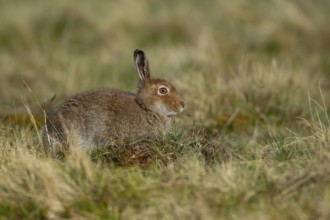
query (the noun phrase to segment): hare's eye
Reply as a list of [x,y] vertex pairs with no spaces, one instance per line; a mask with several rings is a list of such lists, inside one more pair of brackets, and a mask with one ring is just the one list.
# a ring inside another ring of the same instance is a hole
[[165,87],[161,87],[158,89],[158,93],[161,95],[164,95],[168,93],[168,89]]

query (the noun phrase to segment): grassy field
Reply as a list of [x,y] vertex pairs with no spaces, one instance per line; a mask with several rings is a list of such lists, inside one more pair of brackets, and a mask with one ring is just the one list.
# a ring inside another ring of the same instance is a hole
[[[330,0],[311,1],[283,0],[188,1],[116,1],[15,0],[0,2],[0,219],[330,219],[330,27]],[[56,105],[67,97],[80,91],[100,87],[113,87],[135,92],[137,79],[133,65],[132,53],[135,48],[142,48],[149,57],[152,74],[172,81],[184,98],[187,110],[176,120],[176,127],[165,137],[131,144],[108,146],[88,154],[76,148],[57,160],[45,155],[40,138],[45,117],[38,105],[56,95],[52,105]]]

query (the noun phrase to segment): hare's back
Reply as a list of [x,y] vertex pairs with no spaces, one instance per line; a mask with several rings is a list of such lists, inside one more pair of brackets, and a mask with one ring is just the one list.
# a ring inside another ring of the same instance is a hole
[[66,100],[62,105],[58,106],[58,108],[54,110],[54,115],[61,115],[61,117],[69,119],[73,119],[83,117],[93,117],[93,115],[101,116],[107,114],[121,110],[125,107],[129,107],[135,104],[134,98],[135,98],[134,94],[121,91],[122,90],[108,89],[96,89],[80,93]]
[[68,99],[56,108],[52,113],[48,115],[46,125],[46,133],[60,142],[65,143],[67,140],[67,136],[71,133],[76,134],[87,143],[86,140],[93,139],[98,139],[112,133],[119,128],[116,122],[119,120],[121,123],[127,120],[131,120],[132,118],[129,112],[134,111],[139,111],[139,107],[135,101],[135,95],[131,93],[127,93],[119,90],[111,89],[97,89],[80,93]]

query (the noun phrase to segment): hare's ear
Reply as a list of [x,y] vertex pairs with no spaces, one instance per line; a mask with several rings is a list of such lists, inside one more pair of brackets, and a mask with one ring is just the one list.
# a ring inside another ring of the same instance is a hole
[[141,82],[145,82],[146,80],[150,78],[150,73],[148,60],[145,54],[142,50],[138,49],[137,48],[134,52],[134,62],[136,70],[138,74],[139,78]]

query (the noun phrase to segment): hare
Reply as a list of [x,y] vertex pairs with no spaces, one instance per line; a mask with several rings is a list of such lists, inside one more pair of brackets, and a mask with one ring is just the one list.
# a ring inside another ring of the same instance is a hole
[[184,102],[172,84],[165,80],[151,77],[150,73],[148,60],[145,54],[142,50],[136,49],[133,53],[135,68],[139,78],[136,94],[110,88],[96,89],[79,93],[70,98],[54,109],[47,117],[45,128],[43,135],[43,140],[46,150],[54,152],[58,146],[67,148],[72,141],[87,150],[101,145],[105,145],[115,140],[124,140],[128,139],[133,140],[154,137],[162,133],[166,133],[170,128],[173,117],[184,111]]

